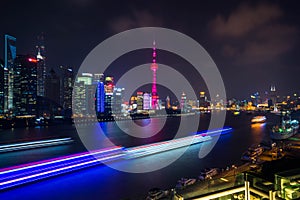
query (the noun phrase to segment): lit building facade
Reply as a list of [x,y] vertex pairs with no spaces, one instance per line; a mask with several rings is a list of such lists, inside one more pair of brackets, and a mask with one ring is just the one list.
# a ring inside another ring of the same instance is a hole
[[209,103],[207,99],[206,93],[203,91],[201,91],[200,94],[199,103],[198,107],[203,107],[207,108],[209,105]]
[[93,78],[94,84],[97,84],[99,82],[104,82],[104,74],[102,73],[95,73],[97,74],[93,74]]
[[273,106],[276,105],[277,101],[277,97],[276,90],[275,86],[271,86],[270,91],[270,98],[271,102],[269,103]]
[[181,112],[185,113],[186,111],[187,113],[187,98],[185,93],[183,92],[181,96],[181,100],[180,104]]
[[14,64],[13,75],[14,79],[13,92],[13,110],[15,115],[36,115],[37,103],[37,64],[38,62],[36,58],[32,56],[27,56],[21,55],[16,57]]
[[4,64],[3,60],[0,59],[0,114],[3,114],[4,112]]
[[37,36],[36,55],[37,61],[38,59],[37,68],[37,95],[40,96],[44,96],[46,95],[45,91],[46,73],[46,53],[44,41],[44,36],[42,32],[41,34]]
[[74,80],[74,73],[72,68],[70,67],[59,66],[62,73],[62,77],[60,81],[61,81],[60,86],[61,86],[60,93],[60,98],[61,104],[65,110],[71,110],[72,108],[72,95]]
[[76,81],[74,89],[73,104],[73,109],[75,116],[82,116],[86,114],[86,109],[85,100],[86,98],[85,85],[83,81]]
[[106,76],[108,77],[105,77],[105,92],[108,93],[113,93],[114,89],[114,78],[110,76]]
[[143,92],[139,91],[138,90],[137,94],[136,98],[137,96],[137,102],[136,100],[137,104],[137,112],[139,112],[143,111],[143,107],[144,109],[143,104]]
[[102,114],[105,112],[105,96],[104,79],[104,74],[102,73],[98,73],[93,75],[93,84],[96,85],[95,100],[95,107],[96,113],[97,115]]
[[143,110],[150,110],[151,108],[151,95],[150,94],[145,92],[143,95]]
[[137,97],[135,96],[131,96],[129,104],[130,106],[130,110],[133,111],[137,109]]
[[8,111],[13,109],[13,87],[14,83],[13,82],[14,78],[13,77],[13,70],[14,60],[16,57],[16,38],[12,36],[8,35],[5,35],[5,54],[4,73],[4,112],[8,112]]
[[123,88],[119,88],[115,87],[114,90],[114,99],[113,114],[118,115],[122,113],[123,111],[122,107],[124,94],[125,89]]
[[106,115],[111,116],[112,114],[112,109],[114,105],[113,104],[114,99],[113,101],[114,96],[113,98],[113,93],[105,93],[105,101],[104,99],[105,105],[104,103],[105,113]]
[[89,73],[82,73],[82,75],[77,77],[77,82],[82,82],[80,81],[84,82],[85,85],[92,85],[93,79],[93,74]]
[[77,77],[76,84],[77,89],[76,94],[73,99],[76,103],[76,108],[78,112],[80,109],[80,114],[89,115],[93,115],[95,112],[95,95],[96,85],[93,84],[93,74],[89,73],[82,73],[81,75]]
[[97,115],[101,113],[104,113],[105,111],[105,98],[104,83],[100,81],[97,84],[95,103]]
[[168,95],[166,98],[166,103],[165,108],[167,109],[171,109],[171,103],[170,98]]
[[109,116],[113,115],[112,114],[112,109],[114,105],[114,93],[113,95],[115,85],[114,84],[114,78],[110,76],[106,76],[108,77],[105,77],[105,82],[104,86],[105,90],[105,114]]

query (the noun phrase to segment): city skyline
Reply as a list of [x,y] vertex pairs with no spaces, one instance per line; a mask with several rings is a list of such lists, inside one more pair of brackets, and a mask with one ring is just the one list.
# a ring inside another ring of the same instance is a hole
[[[13,1],[3,3],[6,8],[0,15],[6,19],[2,25],[0,35],[9,34],[17,38],[17,54],[35,53],[36,36],[43,32],[45,36],[45,44],[47,48],[47,73],[51,68],[55,69],[62,65],[78,69],[85,57],[94,47],[107,38],[121,31],[142,26],[161,26],[179,31],[190,36],[205,48],[217,65],[223,78],[228,98],[244,99],[256,91],[262,92],[267,91],[271,85],[276,85],[277,91],[283,95],[299,92],[299,82],[298,78],[300,61],[296,58],[299,50],[299,17],[297,13],[296,1],[238,1],[205,3],[201,6],[196,6],[192,3],[188,4],[180,4],[181,12],[177,10],[178,4],[173,2],[165,1],[156,6],[152,3],[142,2],[137,3],[131,2],[119,2],[119,6],[113,7],[112,3],[106,3],[100,4],[95,1],[70,1],[43,3],[34,1],[17,3]],[[149,53],[139,59],[136,55],[137,62],[126,61],[120,65],[112,66],[118,69],[131,66],[136,62],[144,63],[149,61]],[[170,67],[181,68],[176,59],[167,61],[160,53],[159,62],[169,62]],[[26,10],[26,15],[20,20],[22,12],[17,12],[20,8]],[[0,48],[0,59],[4,56],[3,48]],[[4,40],[0,39],[0,46],[4,46]],[[191,76],[191,71],[186,71],[187,76]],[[40,12],[39,16],[35,16],[35,11]],[[51,15],[55,9],[56,15]],[[126,8],[121,11],[118,7]],[[148,38],[150,43],[153,38]]]
[[254,199],[300,199],[300,44],[300,27],[299,0],[262,0],[162,1],[139,1],[59,0],[46,1],[30,0],[24,1],[6,0],[1,3],[0,22],[0,163],[0,199],[112,199],[170,199],[174,200],[195,199]]

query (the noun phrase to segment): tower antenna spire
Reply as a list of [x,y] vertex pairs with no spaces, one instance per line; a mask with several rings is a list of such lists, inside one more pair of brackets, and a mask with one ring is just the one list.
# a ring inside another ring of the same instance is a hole
[[153,41],[152,56],[152,60],[151,69],[153,73],[152,84],[152,99],[151,106],[152,104],[152,109],[158,109],[158,98],[159,98],[157,93],[156,80],[156,72],[158,68],[158,66],[156,60],[157,53],[156,52],[156,43],[154,39]]

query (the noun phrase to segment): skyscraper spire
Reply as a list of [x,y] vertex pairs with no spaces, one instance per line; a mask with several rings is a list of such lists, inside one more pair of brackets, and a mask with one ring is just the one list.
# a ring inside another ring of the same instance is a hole
[[152,101],[151,106],[152,104],[152,109],[158,109],[158,101],[159,97],[157,93],[156,82],[156,72],[158,68],[158,66],[156,62],[156,43],[154,39],[153,44],[152,60],[151,69],[153,73],[152,86]]
[[37,88],[37,95],[40,96],[45,96],[45,88],[46,70],[46,58],[45,53],[46,55],[44,40],[44,35],[42,32],[41,34],[37,36],[36,55],[37,61],[38,59],[37,72],[37,81],[38,79]]

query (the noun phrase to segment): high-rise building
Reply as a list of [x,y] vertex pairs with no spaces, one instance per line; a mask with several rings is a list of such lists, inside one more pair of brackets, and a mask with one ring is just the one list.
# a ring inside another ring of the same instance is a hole
[[100,80],[97,84],[96,95],[96,99],[95,97],[96,103],[95,101],[96,111],[97,115],[98,115],[105,112],[105,96],[104,83],[101,81]]
[[74,73],[72,67],[68,67],[60,66],[60,70],[62,71],[62,76],[60,85],[61,87],[60,94],[60,98],[61,102],[60,105],[62,105],[65,110],[71,110],[72,108],[72,95],[74,80]]
[[15,58],[13,73],[14,80],[13,91],[13,109],[15,115],[36,115],[37,103],[37,70],[36,72],[38,60],[34,56],[24,55],[20,55]]
[[105,89],[105,114],[109,116],[112,115],[112,111],[114,104],[114,99],[113,101],[114,95],[113,95],[115,84],[114,86],[114,81],[113,77],[109,76],[107,76],[106,78],[105,76],[105,81],[104,85]]
[[14,86],[13,79],[14,81],[13,74],[13,70],[14,60],[16,57],[16,38],[12,36],[8,35],[5,35],[5,54],[4,73],[4,112],[7,112],[13,108],[13,84]]
[[180,102],[181,112],[183,112],[183,113],[187,112],[187,100],[186,95],[183,91],[181,98],[181,104]]
[[44,35],[42,32],[41,34],[37,36],[36,55],[37,61],[38,59],[37,68],[37,81],[38,79],[37,86],[37,92],[38,96],[45,96],[45,91],[46,73],[46,53],[44,41]]
[[153,44],[153,48],[152,59],[151,69],[153,73],[152,86],[152,109],[156,110],[159,107],[158,102],[159,97],[157,91],[156,82],[157,78],[156,76],[156,72],[158,68],[158,66],[156,62],[156,45],[154,40]]
[[113,100],[114,96],[113,98],[113,93],[105,93],[105,100],[104,98],[105,105],[104,103],[105,113],[106,115],[111,116],[112,114],[112,109],[114,105],[113,104],[114,101]]
[[80,81],[84,82],[85,92],[85,97],[84,101],[85,111],[86,113],[84,114],[88,114],[91,115],[95,113],[95,100],[94,102],[96,86],[97,85],[93,84],[93,74],[89,73],[82,73],[82,75],[77,77],[77,81],[82,82]]
[[139,91],[137,93],[137,97],[136,95],[137,99],[137,112],[139,112],[143,111],[144,106],[143,105],[143,92]]
[[3,114],[4,112],[4,64],[3,60],[0,59],[0,114]]
[[273,107],[277,102],[277,98],[276,89],[274,85],[272,87],[271,85],[270,92],[270,98],[272,102],[271,103]]
[[135,96],[131,96],[129,104],[130,105],[130,109],[133,111],[135,111],[137,108],[137,97]]
[[89,73],[82,73],[82,75],[78,76],[76,81],[79,82],[83,81],[85,85],[92,85],[93,81],[93,74]]
[[123,88],[119,88],[115,87],[114,89],[113,100],[114,100],[113,105],[113,114],[118,115],[120,115],[122,112],[122,108],[124,93],[125,89]]
[[166,104],[165,108],[170,109],[171,107],[170,97],[168,95],[166,98]]
[[96,84],[99,82],[104,82],[104,74],[102,73],[98,73],[94,74],[93,80],[95,85]]
[[151,108],[151,102],[152,104],[151,99],[151,95],[150,94],[145,92],[143,95],[143,110],[150,110]]
[[85,98],[86,100],[86,94],[85,85],[84,81],[76,81],[74,89],[74,93],[75,95],[73,97],[73,110],[75,115],[78,116],[82,116],[86,114],[86,103]]
[[[95,114],[95,91],[97,86],[94,84],[93,83],[93,74],[89,73],[82,73],[81,75],[77,77],[76,84],[77,89],[76,96],[73,97],[73,101],[74,100],[78,103],[74,104],[76,105],[76,109],[80,109],[81,110],[81,114],[87,115],[91,115]],[[78,89],[82,89],[82,91],[80,90]],[[79,105],[80,107],[80,108],[78,107]]]
[[114,89],[114,78],[110,76],[106,76],[108,77],[105,77],[105,93],[113,93]]
[[206,96],[204,91],[201,91],[200,94],[199,102],[199,106],[197,107],[208,107],[208,105],[207,96]]
[[102,114],[105,112],[105,96],[104,79],[104,74],[102,73],[96,74],[94,74],[93,80],[93,84],[97,85],[96,86],[95,99],[95,107],[96,113],[97,115]]
[[53,69],[51,69],[46,78],[45,85],[45,96],[49,99],[53,101],[57,104],[61,103],[60,102],[60,78],[57,74]]

